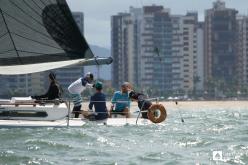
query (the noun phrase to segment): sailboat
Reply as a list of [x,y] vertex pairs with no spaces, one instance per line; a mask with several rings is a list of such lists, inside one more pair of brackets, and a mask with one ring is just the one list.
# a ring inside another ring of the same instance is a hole
[[[82,65],[80,66],[111,64],[113,60],[111,57],[107,58],[103,58],[95,57],[84,37],[81,33],[73,18],[72,14],[65,0],[0,0],[0,75],[13,75],[34,73],[74,65]],[[57,127],[72,126],[79,127],[85,124],[85,120],[79,119],[70,119],[70,103],[64,101],[56,100],[48,102],[42,102],[38,103],[29,98],[13,98],[9,100],[0,100],[0,128],[7,127]],[[101,122],[101,124],[117,125],[134,124],[140,124],[144,125],[151,123],[149,120],[145,119],[138,120],[135,118],[128,119],[124,118],[116,118]]]

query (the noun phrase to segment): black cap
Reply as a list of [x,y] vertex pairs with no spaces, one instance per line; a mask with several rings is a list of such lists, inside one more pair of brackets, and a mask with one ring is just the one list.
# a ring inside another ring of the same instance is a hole
[[91,80],[94,80],[94,76],[91,72],[89,75],[89,76]]
[[129,98],[133,99],[138,100],[139,94],[133,91],[132,90],[129,94]]

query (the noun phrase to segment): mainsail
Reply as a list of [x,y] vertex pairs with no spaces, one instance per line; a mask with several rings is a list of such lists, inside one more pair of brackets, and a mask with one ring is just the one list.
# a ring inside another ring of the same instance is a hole
[[100,58],[100,59],[95,58],[86,41],[75,22],[68,6],[65,0],[0,0],[0,74],[22,74],[38,72],[57,68],[76,64],[87,65],[108,64],[112,62],[111,58],[104,59]]

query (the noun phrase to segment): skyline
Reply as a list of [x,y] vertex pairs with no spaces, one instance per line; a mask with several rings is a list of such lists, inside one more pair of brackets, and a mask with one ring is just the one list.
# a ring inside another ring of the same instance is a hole
[[[167,1],[161,0],[124,0],[120,1],[112,0],[99,1],[93,0],[83,0],[85,1],[77,0],[66,0],[72,12],[83,12],[84,14],[85,36],[89,44],[104,47],[110,49],[111,41],[111,35],[110,37],[111,29],[111,16],[118,14],[120,12],[129,12],[129,7],[131,6],[140,8],[145,5],[161,5],[165,7],[171,9],[171,14],[186,14],[187,11],[197,11],[199,16],[199,20],[202,21],[204,20],[204,10],[212,8],[212,4],[215,0],[204,1],[194,0],[165,0]],[[234,8],[239,11],[239,15],[248,15],[248,1],[242,0],[225,0],[227,8]]]

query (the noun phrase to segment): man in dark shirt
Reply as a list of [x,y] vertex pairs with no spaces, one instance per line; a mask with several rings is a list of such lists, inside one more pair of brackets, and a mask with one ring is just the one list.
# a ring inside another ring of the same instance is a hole
[[133,91],[132,90],[129,94],[129,98],[134,101],[137,101],[138,102],[138,106],[140,110],[140,111],[144,111],[142,113],[142,118],[146,118],[146,119],[148,118],[147,114],[147,110],[149,109],[152,104],[152,102],[147,100],[147,98],[144,94],[135,92]]
[[[89,107],[90,111],[84,111],[83,114],[85,118],[92,120],[103,120],[107,118],[108,118],[108,113],[106,105],[106,98],[105,94],[102,93],[102,84],[101,82],[97,82],[94,86],[96,89],[96,93],[92,96],[91,97]],[[95,110],[94,112],[92,111],[93,105]],[[90,112],[91,110],[92,112]]]

